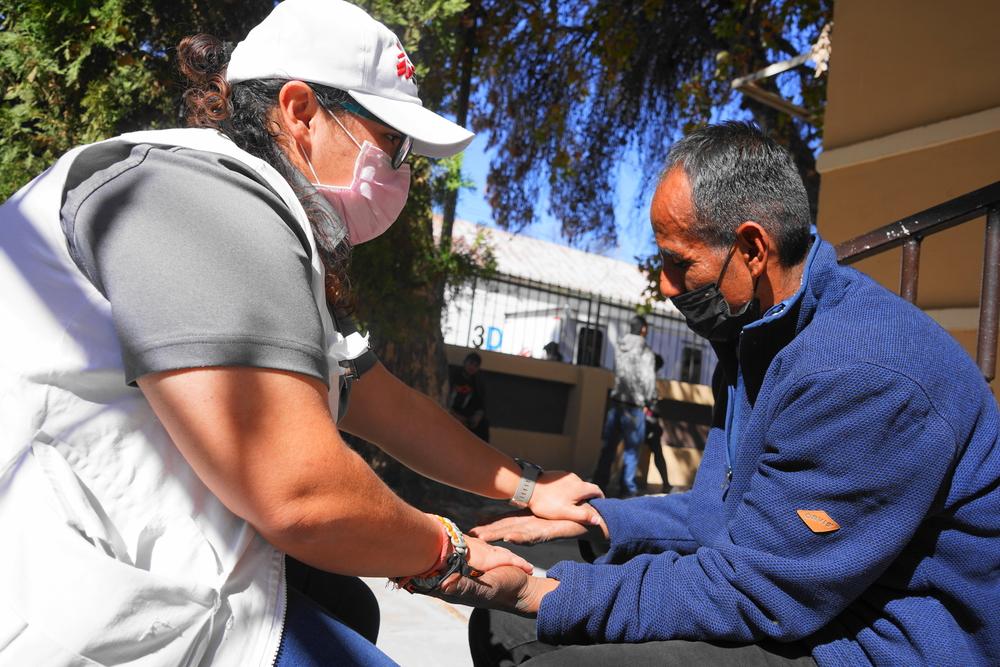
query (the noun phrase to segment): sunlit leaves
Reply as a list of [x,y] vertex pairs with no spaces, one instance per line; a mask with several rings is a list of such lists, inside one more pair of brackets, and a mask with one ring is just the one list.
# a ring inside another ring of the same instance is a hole
[[97,2],[72,1],[17,0],[5,3],[0,38],[0,83],[4,92],[0,105],[0,200],[8,196],[72,146],[109,137],[125,131],[177,124],[179,101],[183,86],[169,54],[183,36],[203,30],[227,39],[237,39],[271,9],[271,0],[205,3],[188,0],[105,0]]
[[[831,16],[830,0],[728,0],[584,0],[580,2],[496,2],[484,2],[482,39],[489,46],[482,54],[475,121],[477,129],[488,132],[496,155],[488,176],[489,198],[496,221],[515,230],[532,223],[540,212],[538,194],[546,191],[551,214],[561,221],[565,238],[608,246],[616,241],[615,196],[617,166],[632,154],[638,157],[645,194],[658,174],[669,145],[675,137],[711,120],[721,108],[735,100],[790,148],[807,172],[819,130],[742,99],[731,90],[730,81],[805,50]],[[825,98],[825,81],[804,70],[789,75],[800,79],[791,86],[797,103],[820,112]]]

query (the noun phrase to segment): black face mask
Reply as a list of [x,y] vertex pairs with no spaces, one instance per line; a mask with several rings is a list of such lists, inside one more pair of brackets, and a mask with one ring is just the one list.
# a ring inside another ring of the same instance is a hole
[[[685,318],[690,329],[700,336],[716,343],[727,343],[736,339],[744,326],[760,318],[760,308],[759,301],[755,296],[737,311],[733,312],[718,287],[735,252],[731,250],[716,281],[703,287],[689,291],[671,298],[673,304]],[[753,291],[756,292],[756,280]]]

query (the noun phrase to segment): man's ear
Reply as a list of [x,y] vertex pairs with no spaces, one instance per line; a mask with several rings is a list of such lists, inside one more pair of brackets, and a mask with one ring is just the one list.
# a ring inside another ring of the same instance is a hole
[[279,92],[277,110],[278,120],[292,143],[297,143],[301,150],[309,154],[311,150],[313,122],[315,117],[322,110],[312,89],[305,82],[294,80],[286,83]]
[[738,226],[736,233],[737,251],[743,255],[752,276],[756,279],[764,273],[771,249],[772,240],[766,230],[758,223],[754,221],[745,221]]

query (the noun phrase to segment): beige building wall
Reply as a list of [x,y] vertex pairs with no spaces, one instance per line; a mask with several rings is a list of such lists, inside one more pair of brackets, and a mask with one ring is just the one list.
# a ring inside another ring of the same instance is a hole
[[[834,28],[824,128],[824,150],[816,164],[822,176],[817,224],[825,239],[839,243],[955,197],[1000,180],[1000,42],[995,35],[1000,20],[1000,3],[995,0],[967,0],[945,3],[934,0],[837,0],[834,7]],[[917,301],[974,356],[983,255],[984,220],[980,219],[925,239],[922,245]],[[900,253],[898,249],[854,265],[894,291],[899,291]]]
[[[481,370],[560,383],[570,386],[568,405],[562,430],[559,434],[490,427],[491,445],[510,455],[526,458],[546,468],[568,470],[587,478],[593,471],[602,445],[601,437],[607,398],[614,382],[613,373],[605,369],[554,362],[476,349],[482,359]],[[674,433],[678,443],[663,443],[672,484],[680,486],[689,485],[700,460],[700,451],[691,447],[675,448],[667,445],[682,444],[686,423],[680,422],[668,426],[667,433]],[[659,398],[690,406],[712,406],[713,400],[710,387],[674,381],[662,381],[658,382]],[[446,344],[446,352],[449,364],[460,366],[471,348]],[[649,452],[643,447],[640,462],[640,475],[646,475]],[[649,482],[655,485],[664,483],[653,469]],[[486,391],[491,400],[503,400],[486,385]]]
[[[564,426],[561,434],[544,433],[495,427],[490,428],[491,444],[503,452],[528,459],[545,468],[570,470],[582,476],[589,476],[597,459],[601,444],[601,433],[607,394],[613,385],[613,374],[605,369],[553,362],[476,349],[482,358],[482,370],[572,385]],[[449,364],[459,366],[471,349],[459,346],[445,345]],[[490,386],[485,390],[492,397]]]

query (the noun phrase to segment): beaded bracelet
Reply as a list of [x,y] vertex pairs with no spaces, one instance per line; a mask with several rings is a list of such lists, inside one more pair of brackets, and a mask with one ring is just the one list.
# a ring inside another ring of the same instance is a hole
[[468,546],[461,531],[453,521],[438,515],[431,515],[441,522],[448,537],[451,549],[444,561],[443,565],[433,572],[415,576],[394,578],[393,580],[397,586],[411,593],[429,593],[438,588],[442,582],[452,574],[457,572],[462,576],[478,576],[482,573],[470,567],[468,563]]

